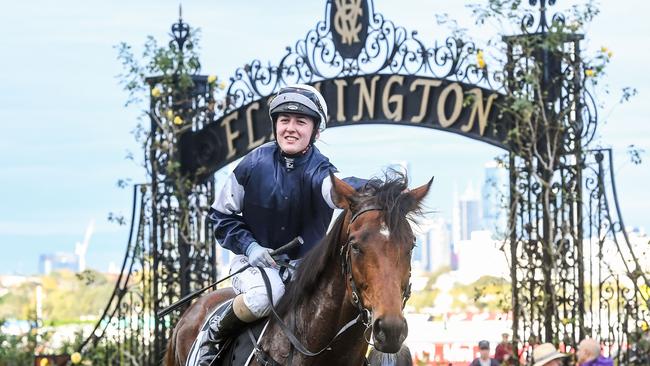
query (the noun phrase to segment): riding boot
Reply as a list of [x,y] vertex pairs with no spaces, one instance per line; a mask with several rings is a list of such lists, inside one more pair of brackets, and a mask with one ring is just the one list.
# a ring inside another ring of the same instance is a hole
[[211,365],[215,358],[220,354],[225,343],[235,332],[241,330],[247,323],[239,319],[235,314],[233,307],[233,301],[229,301],[225,306],[227,307],[219,314],[214,317],[210,322],[209,328],[207,330],[207,339],[206,346],[210,347],[210,351],[205,353],[200,357],[198,365],[201,366],[207,366]]

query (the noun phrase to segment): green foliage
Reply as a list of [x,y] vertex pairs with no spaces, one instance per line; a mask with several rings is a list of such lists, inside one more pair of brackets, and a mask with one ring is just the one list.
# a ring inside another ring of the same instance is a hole
[[433,306],[438,295],[440,291],[436,288],[434,286],[440,275],[447,273],[451,270],[449,267],[442,267],[429,275],[428,278],[427,283],[422,291],[413,292],[411,297],[408,302],[408,306],[413,306],[419,313],[424,308]]
[[627,151],[630,160],[633,164],[637,165],[642,163],[642,158],[645,153],[645,150],[636,146],[632,144],[628,146]]
[[134,55],[132,46],[123,42],[114,47],[118,50],[118,59],[122,64],[124,72],[118,75],[119,82],[129,94],[126,106],[146,100],[149,94],[150,85],[146,79],[152,76],[159,76],[166,87],[162,91],[169,94],[179,88],[187,90],[193,86],[191,75],[197,74],[200,68],[199,56],[197,47],[200,37],[200,29],[191,29],[189,38],[184,45],[184,49],[180,51],[176,42],[171,42],[166,46],[160,46],[154,37],[148,35],[141,58],[144,64]]
[[[175,39],[162,46],[152,37],[147,37],[141,57],[136,57],[130,45],[122,43],[117,46],[118,58],[122,64],[124,71],[119,77],[122,85],[129,95],[126,105],[148,101],[140,120],[133,133],[145,152],[146,161],[142,163],[152,180],[160,179],[173,186],[174,201],[170,204],[179,212],[179,235],[182,242],[196,246],[200,245],[189,235],[190,219],[190,210],[196,209],[190,205],[190,193],[196,184],[203,179],[204,171],[198,171],[191,175],[182,172],[178,144],[183,134],[192,130],[193,126],[211,121],[220,109],[224,109],[223,92],[225,84],[217,81],[217,76],[199,77],[200,67],[198,49],[199,33],[198,29],[189,29],[188,37],[183,41]],[[119,224],[125,223],[123,216],[111,212],[108,219]],[[117,185],[124,186],[124,181],[120,180]]]
[[[115,284],[101,273],[91,270],[87,270],[77,275],[69,271],[58,271],[46,276],[39,277],[39,281],[43,288],[43,325],[57,325],[73,323],[80,323],[80,316],[99,316],[104,309],[113,290]],[[37,283],[24,283],[0,298],[0,318],[10,319],[27,320],[33,319],[35,315],[35,294]]]
[[[511,309],[511,288],[510,283],[506,280],[501,278],[489,276],[484,276],[473,282],[466,285],[456,283],[451,289],[449,293],[453,299],[451,309],[455,311],[476,311],[509,312]],[[440,294],[440,290],[435,287],[436,282],[440,276],[450,271],[449,267],[444,267],[430,274],[426,285],[424,289],[414,293],[408,302],[409,306],[413,306],[418,312],[422,312],[426,307],[433,307],[437,298]]]
[[509,282],[501,278],[490,276],[482,276],[473,283],[466,285],[457,284],[452,288],[451,293],[454,299],[452,307],[458,310],[471,310],[476,309],[481,311],[500,312],[508,312],[511,308],[511,303],[510,298],[511,288]]
[[[36,332],[29,332],[25,335],[21,336],[17,336],[6,334],[0,331],[0,366],[16,366],[29,365],[33,363],[33,359],[37,345]],[[1,328],[6,321],[0,319],[0,326]]]

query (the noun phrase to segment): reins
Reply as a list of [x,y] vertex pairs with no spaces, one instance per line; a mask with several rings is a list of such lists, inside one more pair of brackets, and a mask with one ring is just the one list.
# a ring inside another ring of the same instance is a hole
[[[349,239],[350,227],[355,220],[364,213],[372,211],[384,211],[383,207],[374,204],[370,204],[353,213],[350,221],[347,226],[346,239],[346,243],[342,245],[339,254],[341,257],[342,275],[347,278],[350,285],[351,293],[351,301],[353,305],[358,311],[358,315],[340,328],[331,340],[321,349],[315,352],[310,351],[307,347],[300,342],[292,331],[278,314],[273,303],[270,281],[265,271],[260,271],[264,281],[269,301],[271,305],[271,313],[286,336],[294,348],[304,355],[310,357],[316,356],[330,349],[335,340],[349,329],[358,324],[363,324],[365,327],[363,340],[370,344],[369,340],[365,338],[365,333],[372,328],[372,311],[365,307],[352,273],[352,266],[350,252],[351,241]],[[273,358],[260,348],[256,342],[253,342],[257,361],[266,366],[275,366],[280,365]],[[411,283],[403,293],[403,300],[402,309],[410,296]],[[292,350],[289,356],[293,356]],[[251,332],[251,340],[253,341]]]

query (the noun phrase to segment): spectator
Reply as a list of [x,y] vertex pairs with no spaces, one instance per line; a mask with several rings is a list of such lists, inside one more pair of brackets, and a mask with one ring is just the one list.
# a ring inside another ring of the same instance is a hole
[[504,363],[509,364],[513,354],[513,349],[512,345],[509,341],[509,333],[505,332],[502,335],[502,342],[497,345],[495,352],[495,358],[498,362],[502,364]]
[[490,346],[488,340],[483,340],[478,343],[480,353],[480,357],[473,360],[470,366],[498,366],[501,364],[496,360],[489,357],[490,353]]
[[545,343],[535,347],[533,351],[533,366],[561,366],[561,362],[560,359],[569,356],[568,354],[562,353],[558,351],[553,344],[549,343]]
[[532,359],[532,351],[536,346],[540,344],[539,341],[535,335],[531,335],[527,343],[524,343],[523,347],[519,351],[519,355],[518,355],[520,363],[526,365],[530,364]]
[[580,342],[576,355],[577,355],[577,361],[578,365],[583,366],[613,366],[613,361],[609,358],[602,356],[599,342],[595,340],[590,338],[586,338]]

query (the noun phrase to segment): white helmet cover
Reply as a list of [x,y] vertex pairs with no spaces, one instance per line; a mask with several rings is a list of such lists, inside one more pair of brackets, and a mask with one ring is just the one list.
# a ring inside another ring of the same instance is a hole
[[314,118],[318,126],[318,131],[321,132],[326,129],[328,112],[326,103],[320,92],[311,86],[303,84],[295,84],[281,88],[271,102],[269,106],[269,112],[273,125],[273,131],[275,131],[275,120],[280,113],[294,113],[306,115]]

